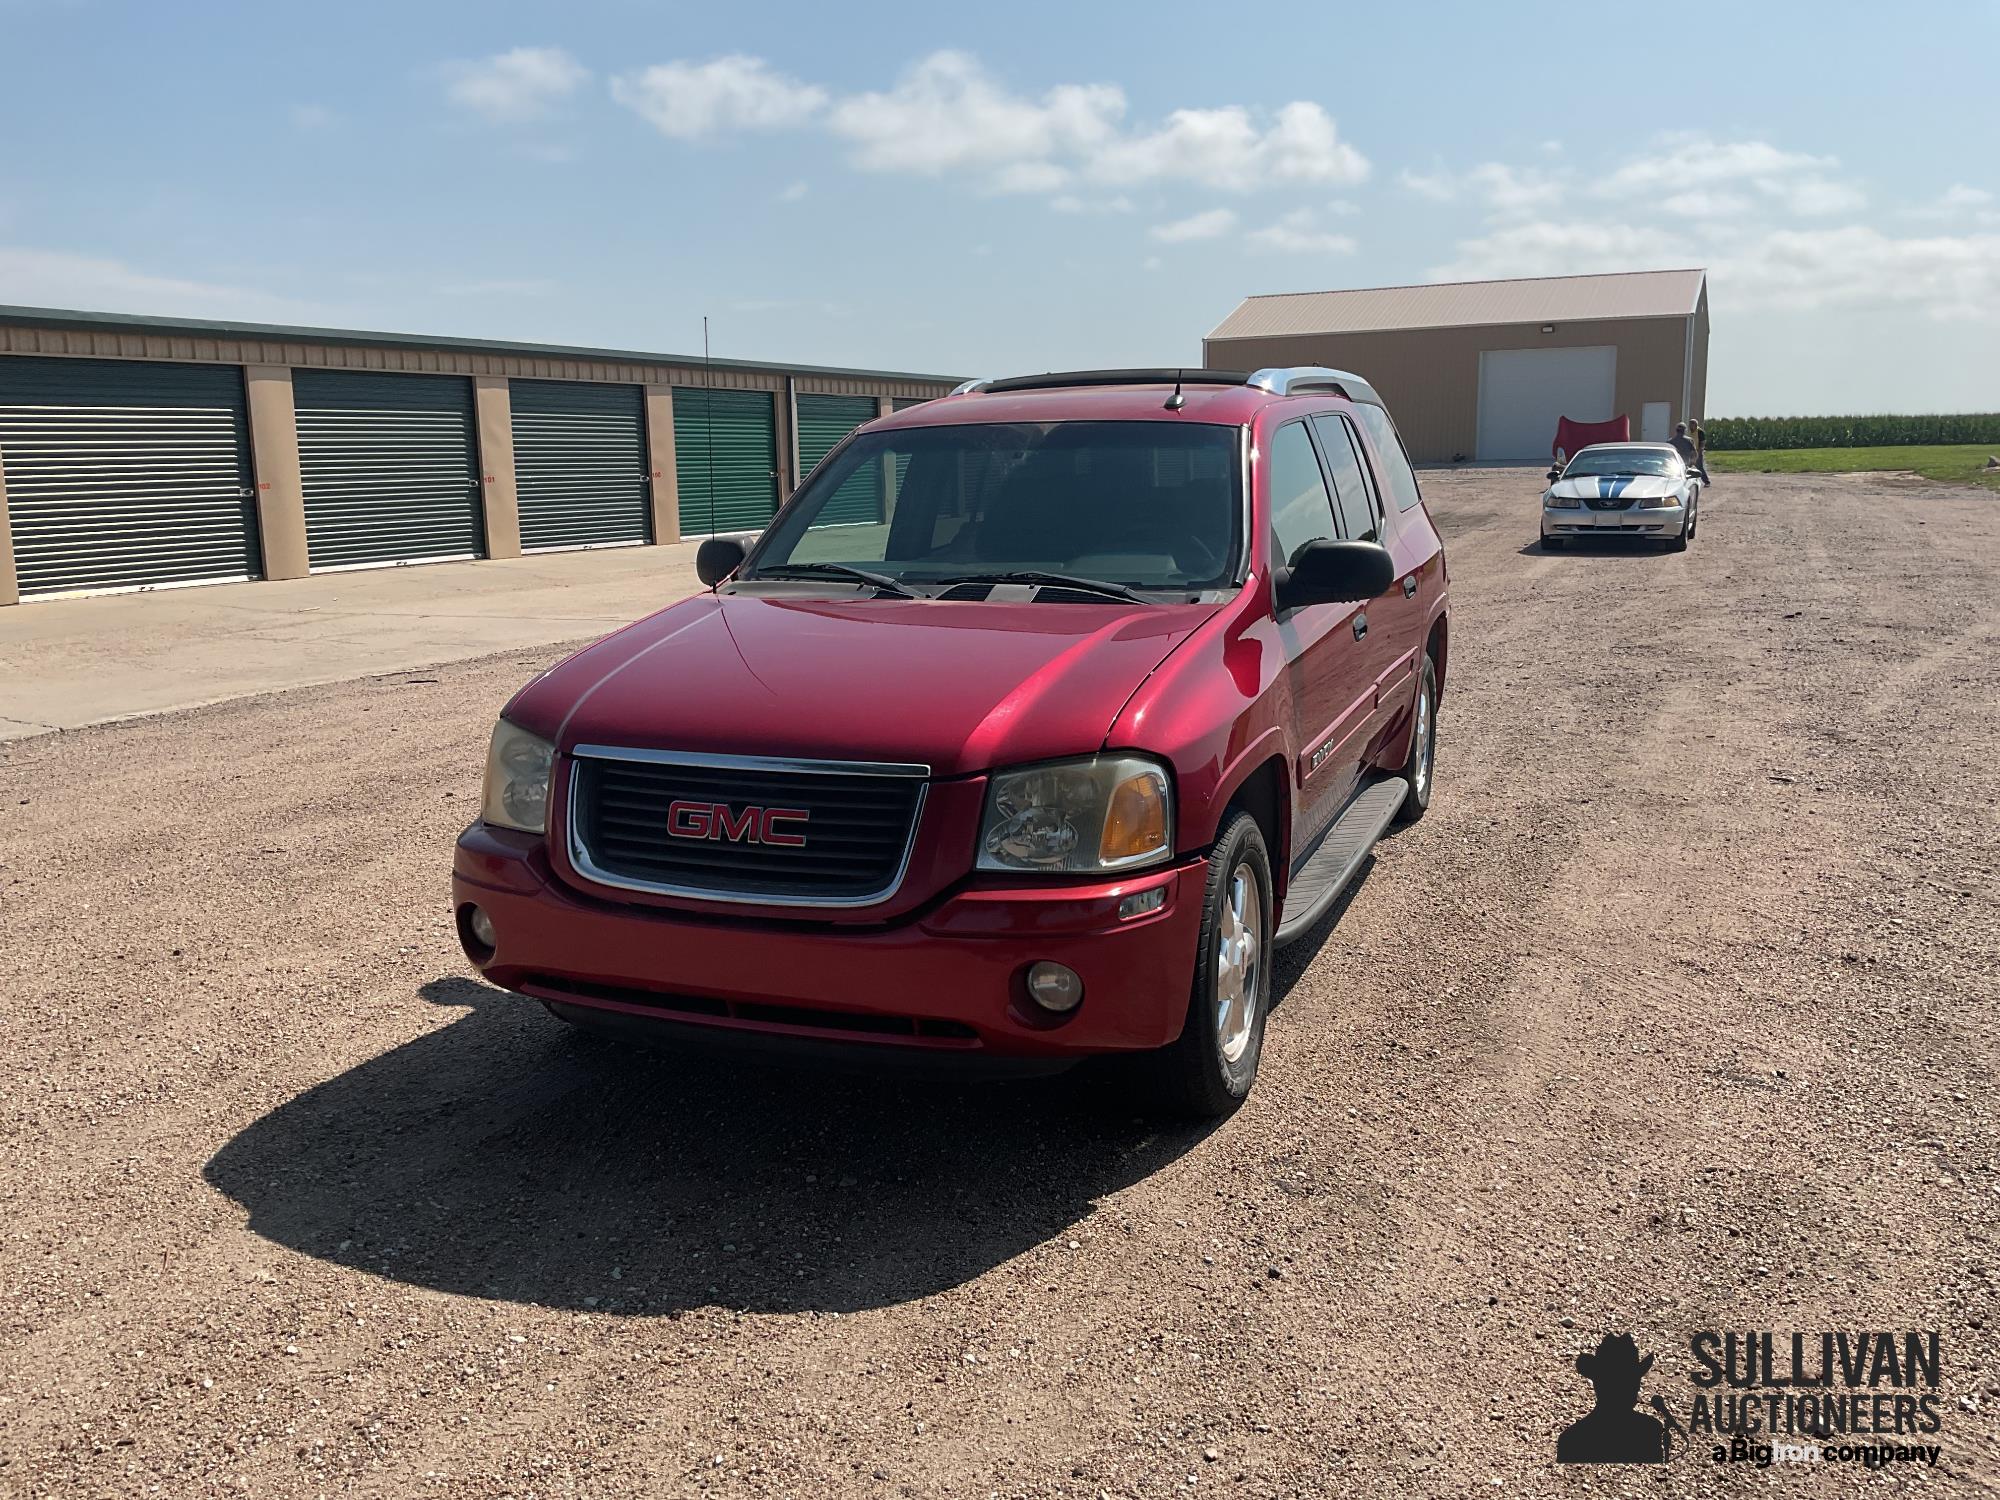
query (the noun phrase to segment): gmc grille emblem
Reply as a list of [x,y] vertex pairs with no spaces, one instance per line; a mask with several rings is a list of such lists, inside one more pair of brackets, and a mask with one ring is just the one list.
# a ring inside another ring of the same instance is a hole
[[786,847],[804,847],[807,841],[804,832],[787,830],[782,824],[806,825],[810,815],[808,810],[749,806],[734,810],[728,804],[678,800],[671,802],[667,811],[667,836],[678,839],[721,840]]

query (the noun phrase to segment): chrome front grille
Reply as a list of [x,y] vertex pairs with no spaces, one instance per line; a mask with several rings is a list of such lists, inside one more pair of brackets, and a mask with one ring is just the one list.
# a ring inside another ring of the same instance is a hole
[[927,786],[928,766],[705,755],[590,745],[575,748],[569,792],[569,853],[578,872],[593,882],[628,889],[736,903],[814,906],[861,906],[884,900],[898,888],[906,871]]

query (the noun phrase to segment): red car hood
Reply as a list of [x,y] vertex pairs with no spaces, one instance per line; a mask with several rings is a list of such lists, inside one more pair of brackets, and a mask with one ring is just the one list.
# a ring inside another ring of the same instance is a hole
[[579,652],[524,688],[506,711],[511,721],[568,749],[584,743],[723,753],[926,763],[940,776],[1096,751],[1133,690],[1177,645],[1214,612],[1217,606],[842,600],[704,594],[682,601]]

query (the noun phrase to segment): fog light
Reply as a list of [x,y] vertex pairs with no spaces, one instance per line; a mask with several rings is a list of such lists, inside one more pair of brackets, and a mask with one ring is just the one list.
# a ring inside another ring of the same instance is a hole
[[1162,909],[1167,891],[1163,885],[1149,890],[1129,895],[1122,899],[1118,911],[1119,920],[1126,920]]
[[1027,970],[1026,982],[1030,997],[1041,1007],[1054,1013],[1068,1013],[1079,1004],[1083,996],[1083,982],[1076,972],[1064,965],[1050,961],[1039,961]]
[[477,941],[489,949],[497,948],[497,935],[490,916],[478,905],[469,906],[467,921],[470,932]]

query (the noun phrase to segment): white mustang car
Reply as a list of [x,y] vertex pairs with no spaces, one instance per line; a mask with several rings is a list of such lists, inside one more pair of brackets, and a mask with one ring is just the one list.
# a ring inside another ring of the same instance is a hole
[[1550,469],[1551,484],[1543,496],[1540,535],[1544,551],[1561,551],[1569,538],[1580,534],[1650,538],[1666,541],[1671,550],[1684,551],[1697,530],[1701,480],[1669,443],[1597,444],[1581,449],[1560,472]]

